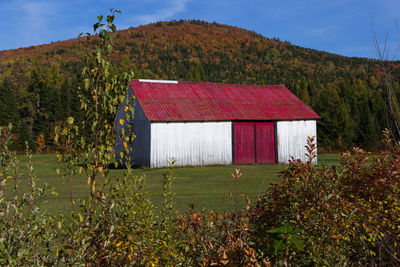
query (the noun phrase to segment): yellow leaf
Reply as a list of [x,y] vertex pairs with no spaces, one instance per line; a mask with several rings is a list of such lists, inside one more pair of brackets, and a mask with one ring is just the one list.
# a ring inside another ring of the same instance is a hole
[[7,179],[11,179],[13,177],[11,176],[7,176]]
[[98,167],[98,172],[101,173],[103,172],[103,167],[101,166]]
[[91,181],[91,177],[89,175],[88,180],[87,182],[88,184],[89,185]]
[[122,159],[123,155],[123,152],[120,152],[120,156]]
[[75,201],[74,199],[72,202],[74,206],[76,202]]
[[95,186],[96,182],[94,181],[93,180],[92,191],[93,193],[95,190]]
[[122,119],[119,120],[120,125],[123,125],[124,124],[124,120]]
[[127,105],[124,110],[125,110],[126,113],[129,109]]
[[83,169],[82,165],[79,169],[79,174],[81,174]]
[[73,124],[74,120],[74,118],[72,117],[68,117],[67,120],[68,125],[69,124]]
[[124,142],[123,145],[126,150],[127,148],[127,142]]
[[122,246],[120,245],[124,242],[120,241],[122,242],[117,243],[116,246],[117,247]]

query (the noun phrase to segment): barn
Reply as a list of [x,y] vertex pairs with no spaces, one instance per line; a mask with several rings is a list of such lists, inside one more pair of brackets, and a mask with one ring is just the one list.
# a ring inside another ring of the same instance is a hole
[[287,163],[292,156],[305,161],[305,144],[308,136],[316,136],[316,120],[320,118],[315,112],[302,102],[283,85],[245,85],[203,82],[134,79],[131,82],[124,102],[117,114],[116,121],[126,118],[126,102],[127,98],[135,99],[133,119],[123,124],[117,123],[116,152],[117,159],[124,148],[119,136],[123,128],[127,128],[127,123],[131,124],[136,137],[131,144],[133,164],[155,168],[168,166],[169,159],[173,157],[180,166],[239,164],[272,163]]

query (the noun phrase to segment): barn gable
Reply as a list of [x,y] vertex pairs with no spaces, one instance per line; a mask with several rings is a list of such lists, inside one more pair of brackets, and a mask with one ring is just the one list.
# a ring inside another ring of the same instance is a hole
[[119,136],[121,133],[122,128],[128,129],[126,124],[121,125],[119,122],[120,119],[126,120],[126,115],[125,108],[127,105],[127,100],[130,99],[134,101],[134,113],[133,120],[126,122],[132,125],[132,129],[134,129],[135,137],[133,141],[130,145],[132,148],[132,155],[129,156],[133,159],[132,164],[139,166],[150,166],[150,143],[151,127],[150,122],[147,118],[140,104],[137,100],[133,91],[130,87],[124,100],[117,114],[116,119],[117,124],[116,131],[116,152],[117,150],[116,156],[117,160],[121,160],[119,152],[124,151],[123,143],[120,139]]

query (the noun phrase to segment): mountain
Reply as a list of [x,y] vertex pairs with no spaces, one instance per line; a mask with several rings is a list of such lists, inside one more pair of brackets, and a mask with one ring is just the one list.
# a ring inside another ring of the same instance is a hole
[[[249,84],[283,84],[323,117],[319,123],[318,134],[319,144],[327,150],[343,149],[353,145],[359,145],[371,149],[376,148],[381,131],[391,123],[387,120],[383,86],[378,61],[364,58],[350,58],[321,51],[303,48],[277,39],[270,39],[254,32],[231,26],[194,20],[190,21],[180,21],[160,22],[119,31],[116,38],[112,60],[125,69],[133,69],[138,78],[189,80]],[[51,132],[51,122],[55,122],[70,114],[76,114],[79,107],[75,103],[73,89],[77,84],[77,79],[80,69],[84,39],[72,39],[49,44],[11,50],[0,51],[0,76],[9,78],[18,107],[18,116],[30,129],[31,134],[35,137],[41,132]],[[69,100],[61,105],[60,99],[64,99],[67,94]],[[51,109],[38,103],[52,103]],[[58,116],[53,116],[53,109],[59,109]],[[43,126],[42,120],[46,121]]]

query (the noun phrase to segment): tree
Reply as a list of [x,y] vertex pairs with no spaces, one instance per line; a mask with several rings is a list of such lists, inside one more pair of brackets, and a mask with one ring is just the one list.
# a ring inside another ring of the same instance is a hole
[[199,64],[195,64],[190,67],[189,71],[186,76],[186,80],[191,81],[205,81],[206,77],[204,68]]
[[319,141],[326,150],[341,148],[339,149],[347,148],[352,143],[354,134],[353,129],[353,123],[349,113],[350,111],[349,107],[344,103],[343,99],[339,96],[337,87],[333,87],[328,89],[322,89],[318,97],[316,105],[317,111],[321,117],[321,119],[318,123],[318,135],[320,136]]
[[378,60],[378,65],[383,83],[384,90],[382,95],[385,100],[386,104],[387,122],[387,126],[390,131],[393,138],[398,140],[400,137],[400,106],[397,97],[396,89],[395,76],[398,75],[398,71],[399,64],[395,64],[395,57],[392,59],[388,58],[390,57],[388,42],[388,35],[386,34],[383,45],[381,45],[375,33],[373,25],[372,26],[372,31],[374,46]]
[[13,123],[15,126],[18,121],[18,111],[14,95],[12,91],[11,86],[10,79],[6,76],[5,78],[4,76],[2,83],[0,87],[0,126],[6,126],[10,123]]
[[[85,46],[84,65],[75,93],[79,99],[80,107],[80,116],[76,118],[69,116],[61,128],[56,127],[55,143],[59,145],[57,159],[63,164],[69,184],[71,175],[75,172],[75,164],[78,163],[82,165],[81,171],[86,172],[90,193],[88,212],[89,224],[91,224],[93,215],[98,198],[101,197],[96,183],[99,176],[107,178],[110,164],[116,163],[113,153],[116,141],[115,123],[125,124],[125,120],[115,121],[116,113],[124,98],[128,84],[133,77],[133,73],[120,72],[117,66],[113,65],[110,59],[113,50],[112,43],[117,31],[113,22],[116,14],[121,12],[111,8],[111,14],[107,16],[105,23],[102,15],[98,17],[98,22],[93,25],[94,35],[87,33]],[[128,104],[132,111],[127,113],[133,116],[133,108],[131,103]],[[127,148],[127,142],[123,143]],[[89,231],[93,230],[90,225]]]
[[34,141],[33,140],[26,122],[23,120],[21,120],[18,126],[18,139],[19,149],[24,151],[26,142],[27,142],[31,150],[36,148],[36,145]]
[[61,97],[63,105],[62,114],[62,120],[66,121],[67,117],[71,116],[72,112],[73,105],[72,104],[72,97],[73,99],[72,93],[70,87],[71,86],[68,80],[68,79],[65,78],[61,88]]

